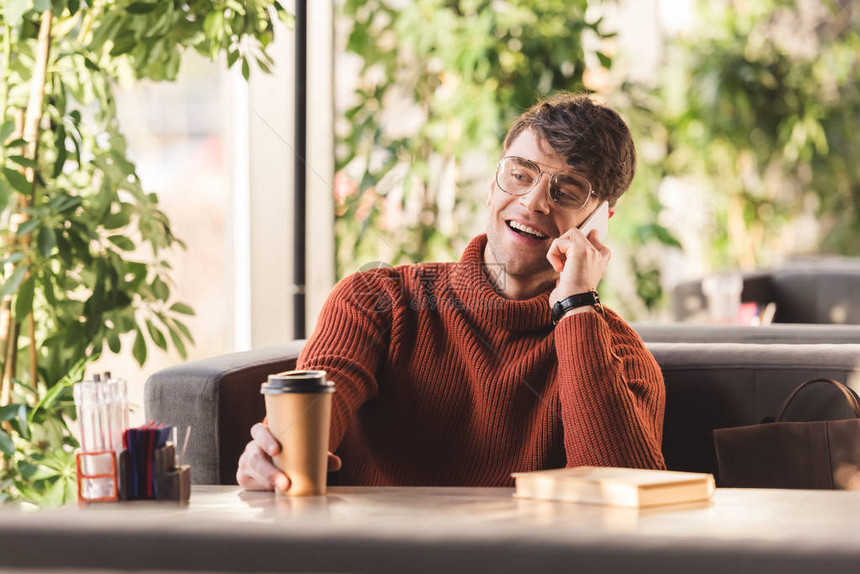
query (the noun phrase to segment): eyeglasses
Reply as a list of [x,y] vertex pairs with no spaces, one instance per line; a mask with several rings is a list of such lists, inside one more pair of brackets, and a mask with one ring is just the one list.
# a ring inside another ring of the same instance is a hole
[[545,172],[549,175],[548,194],[554,203],[565,209],[574,210],[579,210],[585,207],[591,196],[596,194],[588,180],[581,176],[570,172],[557,172],[550,174],[544,171],[533,161],[516,156],[507,156],[498,162],[495,180],[498,187],[503,191],[511,195],[518,196],[526,195],[535,188]]

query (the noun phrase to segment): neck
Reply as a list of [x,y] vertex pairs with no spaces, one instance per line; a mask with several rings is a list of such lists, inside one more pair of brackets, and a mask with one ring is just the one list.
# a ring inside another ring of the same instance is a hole
[[552,269],[542,272],[522,276],[505,273],[494,274],[489,271],[498,267],[498,263],[495,259],[489,246],[484,246],[483,260],[486,266],[485,274],[496,292],[502,297],[511,300],[525,300],[530,299],[552,289],[558,278],[558,274]]

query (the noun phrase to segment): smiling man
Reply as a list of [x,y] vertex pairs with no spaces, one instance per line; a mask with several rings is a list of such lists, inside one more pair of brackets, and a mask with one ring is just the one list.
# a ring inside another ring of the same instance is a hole
[[[332,415],[330,468],[337,485],[450,485],[511,486],[511,472],[586,465],[664,468],[661,446],[665,393],[660,369],[635,332],[615,313],[601,305],[596,290],[611,253],[594,230],[585,235],[578,228],[606,201],[611,216],[616,202],[631,184],[635,168],[635,150],[628,128],[617,113],[586,96],[562,94],[534,106],[517,120],[504,140],[504,150],[488,192],[488,231],[470,241],[458,263],[427,263],[366,271],[347,277],[333,289],[318,319],[316,330],[299,357],[298,368],[325,370],[336,386]],[[239,461],[237,480],[246,489],[288,488],[289,478],[274,467],[270,459],[281,447],[263,422],[251,428],[252,439]]]

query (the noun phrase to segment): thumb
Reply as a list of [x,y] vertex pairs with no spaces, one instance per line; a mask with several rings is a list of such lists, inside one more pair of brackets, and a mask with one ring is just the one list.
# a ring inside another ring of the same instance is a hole
[[328,471],[338,471],[342,466],[342,460],[336,455],[330,452],[328,454]]

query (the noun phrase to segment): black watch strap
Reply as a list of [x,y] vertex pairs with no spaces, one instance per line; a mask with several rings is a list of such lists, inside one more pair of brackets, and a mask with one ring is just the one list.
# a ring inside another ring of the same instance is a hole
[[598,311],[603,313],[603,308],[598,293],[594,290],[569,296],[557,302],[553,305],[551,314],[553,325],[556,325],[567,312],[573,309],[586,306],[592,306]]

